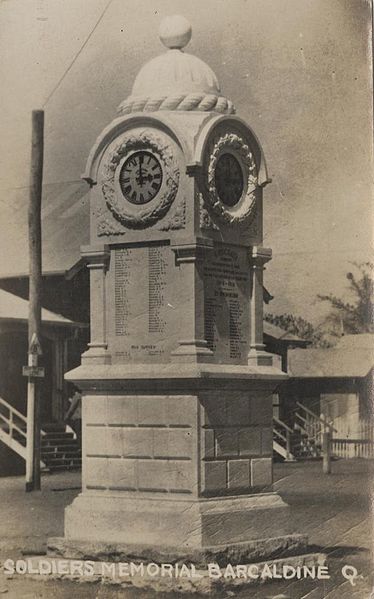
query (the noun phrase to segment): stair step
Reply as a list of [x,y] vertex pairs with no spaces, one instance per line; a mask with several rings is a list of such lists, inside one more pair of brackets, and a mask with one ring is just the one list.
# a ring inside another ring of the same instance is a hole
[[68,465],[62,464],[64,465],[54,465],[49,467],[50,471],[52,472],[57,471],[76,470],[80,470],[81,468],[81,464]]
[[73,465],[80,466],[82,463],[82,458],[53,458],[50,460],[48,460],[48,466],[49,468],[53,468],[56,466],[64,466],[68,465],[72,466]]
[[53,447],[53,446],[74,444],[74,441],[76,441],[72,435],[71,437],[63,438],[46,438],[44,437],[41,442],[42,447]]
[[54,439],[67,438],[71,438],[74,436],[73,432],[69,432],[64,431],[60,432],[47,432],[43,437],[43,439]]
[[42,451],[43,455],[47,455],[52,454],[56,452],[62,452],[66,453],[73,452],[77,452],[81,453],[81,448],[80,444],[76,443],[78,444],[64,445],[59,445],[42,447],[41,451]]
[[[45,433],[41,438],[41,461],[43,464],[43,472],[63,471],[72,470],[80,470],[82,465],[81,441],[76,438],[73,432],[66,432],[66,426],[62,423],[46,423],[42,428]],[[17,423],[17,426],[20,430],[13,429],[5,423],[1,425],[1,431],[3,434],[5,444],[8,445],[7,438],[13,438],[13,443],[12,448],[25,460],[26,435],[21,434],[23,430],[26,434],[26,427],[24,423]],[[10,436],[10,429],[12,429],[12,433]]]
[[55,456],[47,458],[44,456],[42,456],[42,460],[48,467],[54,464],[67,463],[74,462],[81,463],[83,457],[79,456],[65,456],[61,455],[63,456]]
[[81,452],[79,449],[75,449],[77,450],[67,451],[67,452],[59,450],[52,452],[41,452],[42,458],[46,460],[50,460],[56,458],[68,458],[66,459],[75,458],[81,458]]
[[42,428],[45,432],[49,433],[50,432],[55,432],[60,433],[60,432],[64,433],[66,430],[66,425],[63,423],[44,423],[43,425],[42,423]]
[[76,469],[76,470],[81,469],[82,466],[81,463],[63,463],[59,464],[48,464],[48,467],[51,472],[56,471],[65,471],[69,470]]

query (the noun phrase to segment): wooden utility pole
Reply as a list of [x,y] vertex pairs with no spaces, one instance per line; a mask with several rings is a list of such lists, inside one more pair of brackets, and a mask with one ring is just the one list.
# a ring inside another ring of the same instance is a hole
[[28,336],[29,342],[28,367],[24,368],[24,373],[28,378],[27,412],[26,491],[40,490],[41,486],[40,475],[40,432],[41,428],[40,421],[41,414],[40,405],[40,392],[39,377],[43,375],[43,370],[38,367],[38,359],[41,354],[40,340],[41,336],[41,295],[42,273],[41,234],[41,211],[43,164],[44,110],[34,110],[32,114],[32,139],[29,203],[28,217],[29,239],[29,323]]
[[329,430],[325,430],[323,434],[322,452],[323,454],[323,473],[326,474],[330,474],[331,472],[331,433]]

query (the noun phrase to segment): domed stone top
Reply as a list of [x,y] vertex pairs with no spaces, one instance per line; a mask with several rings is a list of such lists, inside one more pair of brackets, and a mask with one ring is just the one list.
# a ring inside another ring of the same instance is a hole
[[210,67],[200,59],[182,51],[191,39],[192,31],[190,23],[184,17],[175,15],[164,19],[160,25],[159,36],[162,42],[168,49],[166,53],[151,60],[142,67],[135,80],[130,97],[125,100],[118,108],[119,114],[126,114],[140,111],[151,112],[159,110],[208,111],[214,111],[222,113],[231,113],[235,111],[232,102],[221,95],[219,84],[216,76]]
[[135,80],[132,90],[132,96],[152,96],[182,94],[188,94],[194,92],[201,92],[207,94],[219,94],[220,92],[218,81],[214,73],[207,64],[195,56],[182,52],[178,49],[171,49],[163,55],[156,57],[142,67]]

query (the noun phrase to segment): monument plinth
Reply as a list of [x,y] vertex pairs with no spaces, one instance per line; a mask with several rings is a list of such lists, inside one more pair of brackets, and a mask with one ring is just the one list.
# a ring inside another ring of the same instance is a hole
[[66,376],[83,390],[83,491],[65,513],[65,546],[78,547],[94,541],[102,550],[109,544],[138,554],[199,556],[237,546],[250,557],[255,542],[258,558],[295,545],[295,536],[284,536],[291,532],[287,505],[272,489],[272,391],[285,376],[263,345],[263,269],[272,252],[262,246],[262,190],[268,180],[262,149],[252,129],[234,113],[233,103],[221,94],[216,76],[204,62],[182,51],[190,36],[189,25],[179,19],[164,24],[160,36],[169,50],[143,67],[135,80],[132,95],[120,105],[117,117],[99,136],[89,156],[84,178],[91,184],[91,245],[82,249],[91,277],[91,341],[80,366]]

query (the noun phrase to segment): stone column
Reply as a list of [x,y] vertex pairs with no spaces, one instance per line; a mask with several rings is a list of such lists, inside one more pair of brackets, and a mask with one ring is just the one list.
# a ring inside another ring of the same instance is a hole
[[82,363],[88,361],[93,361],[97,363],[110,363],[110,357],[107,351],[106,310],[106,274],[109,264],[110,252],[108,246],[104,245],[98,246],[85,246],[81,248],[81,252],[82,258],[86,260],[87,266],[90,272],[90,319],[91,327],[90,342],[88,345],[88,349],[82,356]]
[[272,355],[264,351],[265,347],[263,341],[263,276],[264,264],[270,260],[272,254],[271,249],[256,246],[252,248],[250,256],[250,283],[251,287],[250,300],[250,338],[248,358],[248,364],[254,363],[259,366],[272,366]]
[[195,362],[211,362],[213,358],[213,353],[208,347],[205,337],[204,302],[204,280],[201,274],[201,268],[203,264],[205,253],[211,250],[213,246],[212,241],[205,239],[198,239],[192,243],[181,244],[170,246],[175,254],[175,259],[176,265],[183,269],[183,278],[185,282],[184,292],[185,296],[184,301],[189,313],[186,320],[183,332],[184,338],[179,340],[179,346],[172,354],[172,361]]

